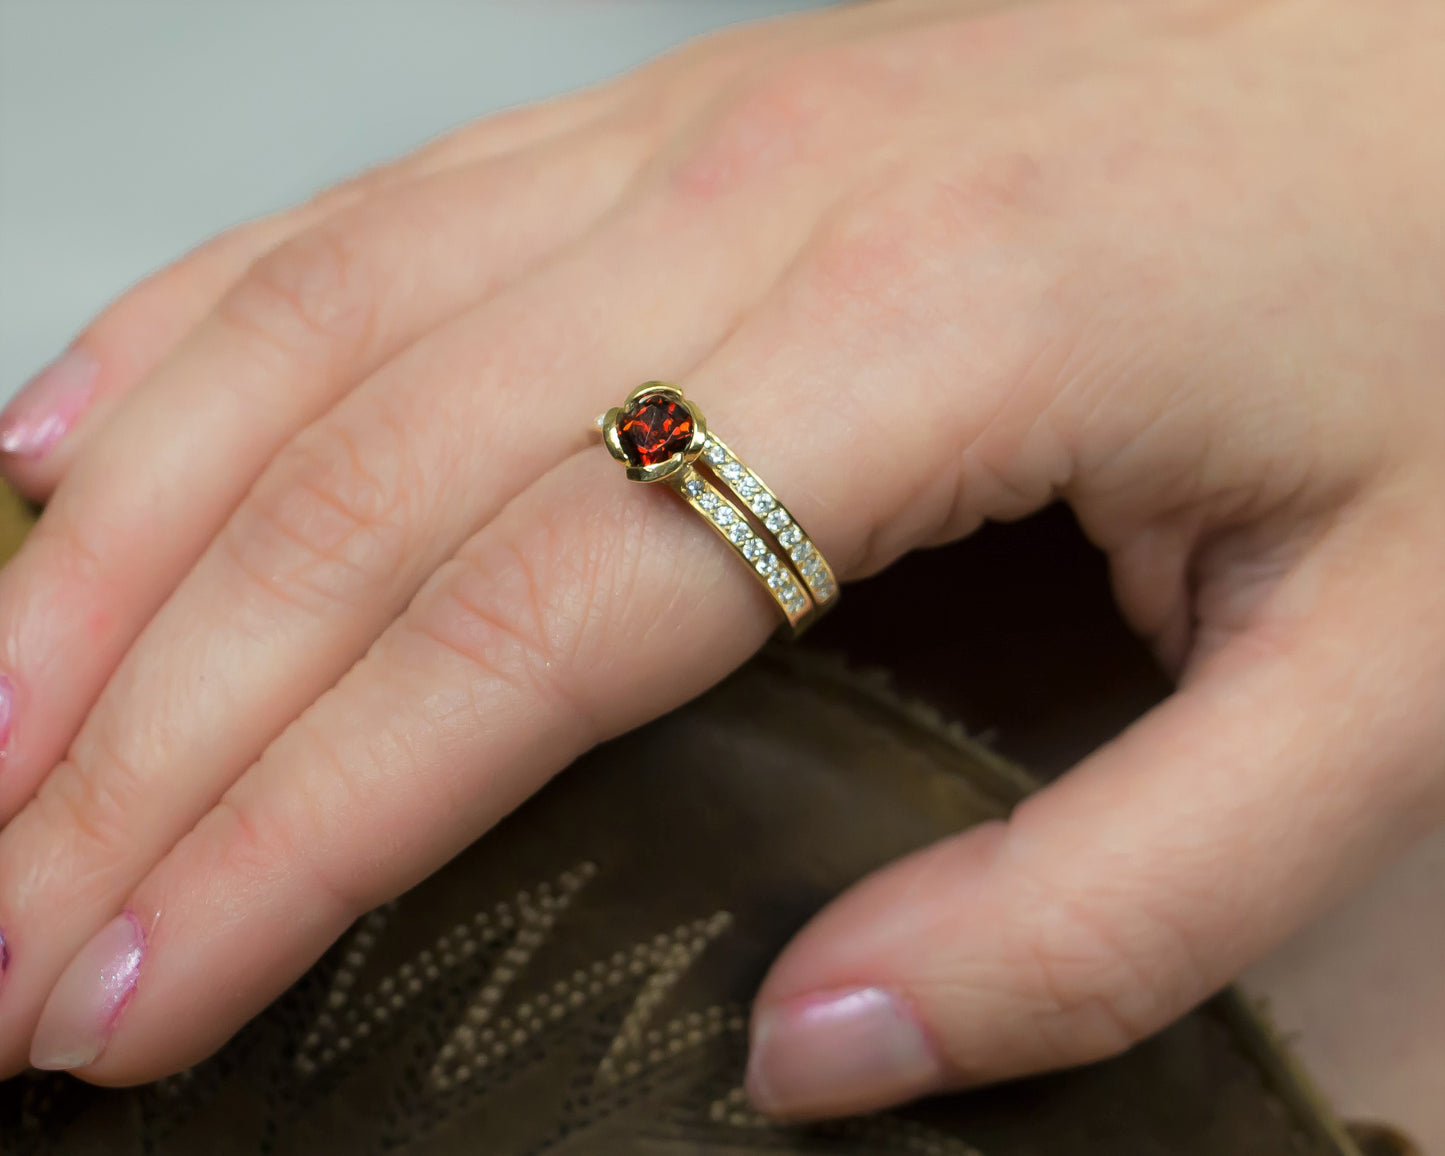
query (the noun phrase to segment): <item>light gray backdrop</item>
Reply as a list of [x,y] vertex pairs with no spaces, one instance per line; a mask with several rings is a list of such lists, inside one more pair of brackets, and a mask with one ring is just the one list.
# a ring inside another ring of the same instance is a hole
[[713,26],[819,5],[820,0],[0,0],[0,401],[61,348],[88,316],[134,280],[220,228],[280,206],[482,113],[601,80]]

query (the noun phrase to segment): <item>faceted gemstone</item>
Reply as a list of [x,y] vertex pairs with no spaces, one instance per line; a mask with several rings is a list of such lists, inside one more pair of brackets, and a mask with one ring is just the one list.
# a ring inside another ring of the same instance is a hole
[[693,436],[694,424],[692,415],[685,405],[664,394],[645,395],[629,406],[618,416],[618,438],[628,458],[634,465],[649,466],[664,462],[687,448]]

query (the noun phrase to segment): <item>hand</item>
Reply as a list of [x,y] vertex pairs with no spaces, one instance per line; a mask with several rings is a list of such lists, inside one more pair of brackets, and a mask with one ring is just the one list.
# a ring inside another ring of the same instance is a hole
[[989,4],[888,0],[730,32],[594,91],[478,123],[390,168],[206,246],[114,304],[0,426],[10,477],[51,502],[38,530],[0,579],[7,755],[1,782],[0,917],[10,963],[0,990],[0,1067],[68,1067],[101,1084],[145,1080],[202,1059],[305,969],[357,915],[423,878],[585,749],[693,696],[744,660],[776,624],[772,606],[734,558],[671,494],[633,485],[585,434],[590,418],[646,378],[676,379],[787,501],[846,578],[1064,496],[1111,560],[1121,607],[1181,678],[1178,693],[999,826],[972,831],[892,866],[834,902],[778,961],[756,1007],[750,1090],[764,1110],[798,1117],[867,1109],[937,1089],[1110,1055],[1179,1014],[1445,815],[1445,404],[1445,142],[1420,122],[1445,104],[1445,10],[1424,0]]

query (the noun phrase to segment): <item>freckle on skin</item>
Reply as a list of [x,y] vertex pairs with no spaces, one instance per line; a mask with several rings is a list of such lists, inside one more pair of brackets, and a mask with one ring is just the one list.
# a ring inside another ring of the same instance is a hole
[[111,630],[112,616],[107,610],[100,608],[95,608],[90,611],[86,619],[87,632],[93,641],[98,641],[108,636]]

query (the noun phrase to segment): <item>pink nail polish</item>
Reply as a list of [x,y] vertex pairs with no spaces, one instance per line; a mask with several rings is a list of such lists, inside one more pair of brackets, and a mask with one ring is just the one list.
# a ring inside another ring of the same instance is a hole
[[15,695],[13,682],[8,677],[0,673],[0,760],[8,754],[13,726],[14,706]]
[[104,1052],[116,1023],[134,993],[146,950],[145,935],[136,917],[128,911],[98,932],[63,972],[48,999],[33,1038],[30,1060],[33,1067],[49,1070],[75,1069],[91,1064]]
[[747,1089],[754,1106],[767,1115],[798,1119],[851,1115],[888,1106],[938,1089],[944,1076],[943,1067],[911,1008],[894,994],[880,988],[870,987],[805,997],[761,1012],[755,1024],[747,1076]]
[[90,354],[73,346],[32,379],[11,402],[0,418],[0,451],[15,456],[39,458],[47,454],[76,423],[87,408],[94,393],[100,364]]

